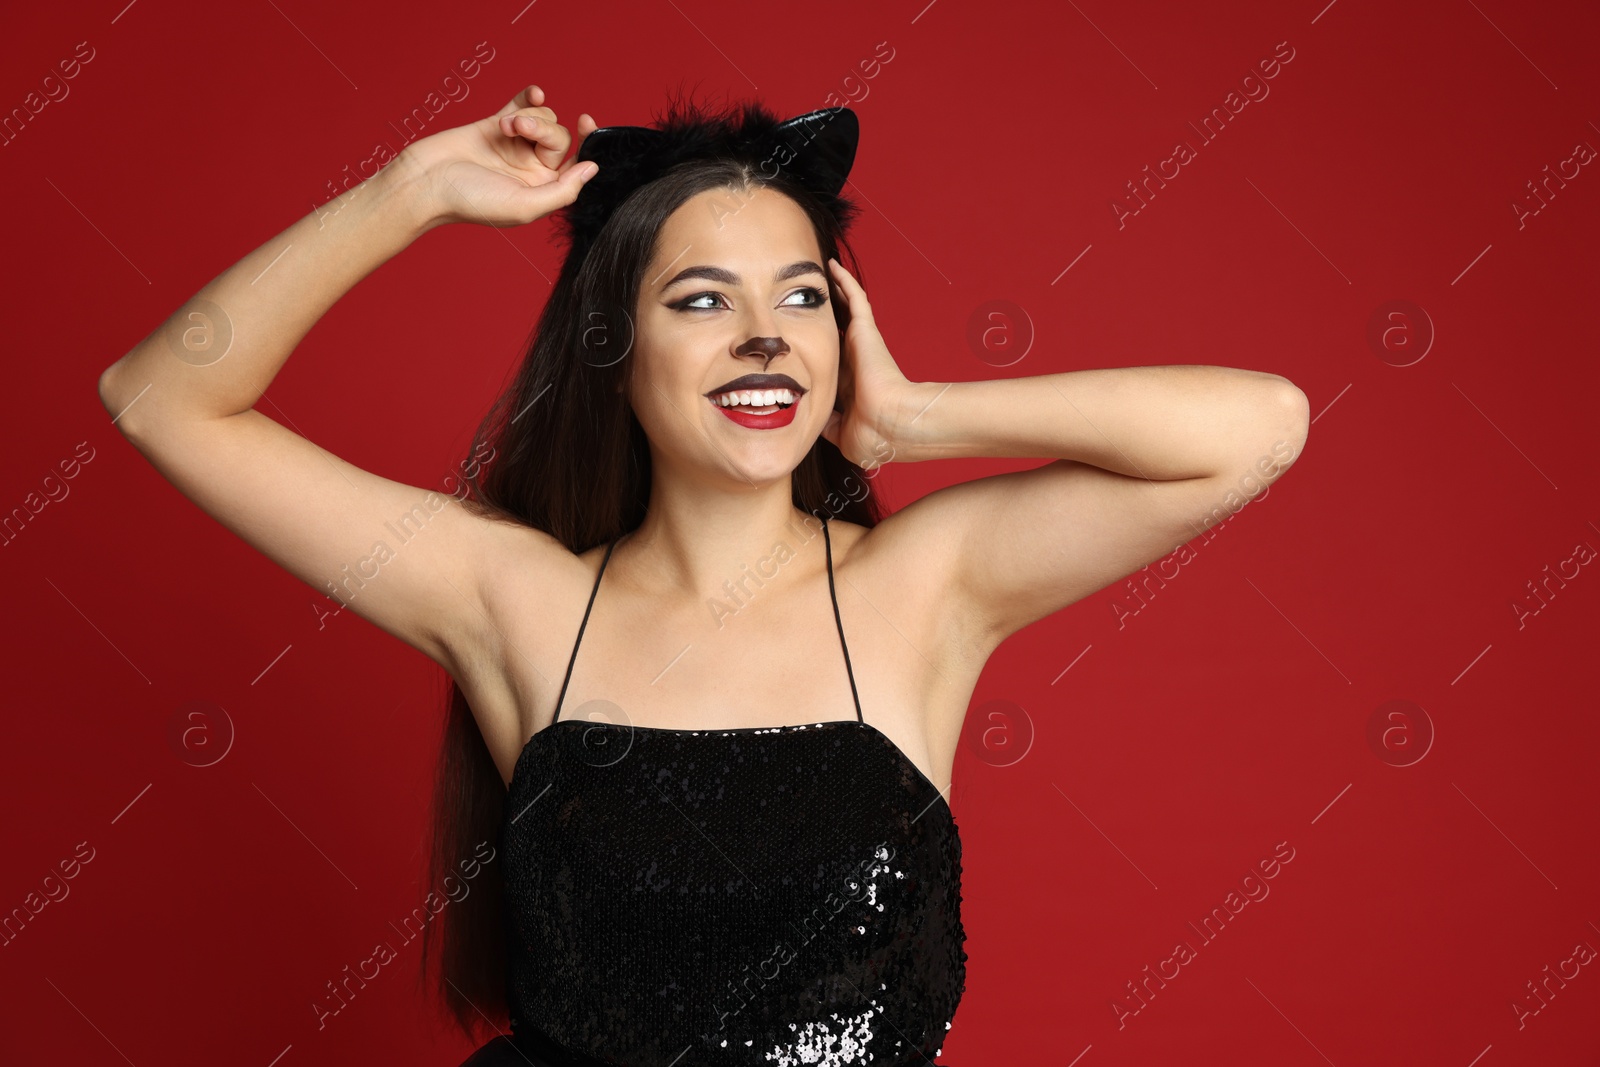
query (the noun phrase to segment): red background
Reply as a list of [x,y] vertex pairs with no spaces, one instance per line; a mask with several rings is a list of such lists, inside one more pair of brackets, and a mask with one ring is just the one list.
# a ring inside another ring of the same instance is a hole
[[[647,123],[672,87],[764,99],[787,116],[850,97],[864,128],[850,192],[866,207],[855,238],[882,332],[912,379],[947,381],[1124,365],[1223,364],[1282,373],[1307,393],[1315,419],[1305,455],[1273,490],[1153,578],[1142,602],[1121,582],[1021,632],[995,654],[975,694],[952,800],[963,833],[970,983],[942,1057],[955,1064],[1595,1064],[1600,1050],[1600,966],[1587,965],[1520,1028],[1512,1004],[1583,942],[1600,949],[1594,652],[1600,579],[1573,561],[1538,613],[1527,584],[1600,545],[1594,426],[1597,175],[1586,165],[1521,225],[1513,205],[1581,142],[1600,147],[1593,6],[1468,3],[976,4],[744,4],[726,0],[348,5],[113,1],[6,13],[0,107],[16,107],[86,39],[95,56],[0,152],[7,215],[5,417],[0,420],[0,509],[20,507],[81,441],[95,450],[68,487],[0,548],[9,668],[0,798],[6,824],[0,912],[10,913],[86,840],[95,856],[0,953],[1,1059],[14,1063],[456,1064],[470,1049],[424,1010],[414,943],[320,1032],[310,1003],[423,898],[420,865],[443,677],[426,658],[350,615],[317,629],[317,596],[179,496],[117,433],[95,394],[96,377],[207,281],[305,213],[404,116],[485,40],[495,56],[427,132],[479,118],[536,81],[566,122]],[[518,358],[561,253],[544,222],[503,234],[464,225],[433,232],[360,285],[313,329],[259,407],[350,462],[415,485],[437,485],[466,456],[471,430]],[[180,708],[197,699],[221,706],[236,736],[220,763],[188,766],[170,736]],[[877,483],[895,507],[949,482],[1038,464],[1019,459],[891,466]],[[1295,855],[1212,944],[1190,930],[1282,841]],[[1286,40],[1294,55],[1211,144],[1190,130]],[[1120,227],[1111,203],[1183,138],[1198,156]],[[1120,1027],[1113,1002],[1182,939],[1199,955]],[[974,314],[992,299],[1022,308],[990,351],[968,345]],[[1391,699],[1421,706],[1377,743],[1368,725]],[[1377,347],[1368,324],[1393,299],[1416,305]],[[894,55],[867,81],[858,68],[883,42]],[[980,706],[994,699],[1019,709],[992,722]]]

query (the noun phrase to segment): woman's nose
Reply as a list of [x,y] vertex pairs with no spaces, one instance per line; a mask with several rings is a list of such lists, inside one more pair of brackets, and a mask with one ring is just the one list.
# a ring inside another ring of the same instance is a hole
[[734,355],[739,356],[755,355],[770,360],[789,351],[789,347],[781,336],[765,337],[756,336],[750,338],[739,345],[734,351]]
[[[733,322],[734,336],[742,336],[749,339],[741,344],[740,349],[744,345],[765,340],[787,348],[781,337],[782,329],[776,310],[759,300],[748,302]],[[779,353],[766,353],[769,357]]]

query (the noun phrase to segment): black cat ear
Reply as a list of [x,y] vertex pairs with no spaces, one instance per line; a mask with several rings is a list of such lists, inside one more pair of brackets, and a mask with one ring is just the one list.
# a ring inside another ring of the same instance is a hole
[[780,174],[818,195],[844,226],[848,224],[855,207],[840,196],[855,158],[861,128],[856,114],[847,107],[826,108],[783,120],[756,102],[718,112],[692,108],[670,114],[656,126],[610,126],[597,128],[582,141],[577,159],[597,162],[600,169],[561,214],[559,224],[570,238],[569,262],[580,261],[611,215],[637,188],[662,176],[677,164],[696,159],[724,158],[738,160],[774,178]]
[[775,139],[790,146],[796,162],[782,169],[789,170],[804,184],[815,191],[834,196],[840,193],[851,170],[859,142],[860,128],[856,114],[847,107],[835,107],[815,111],[792,118],[779,124],[774,134]]
[[[814,191],[838,196],[854,163],[860,136],[859,117],[848,107],[834,107],[811,112],[780,122],[767,137],[774,146],[782,144],[790,150],[776,161],[779,169],[788,172]],[[660,129],[638,126],[611,126],[594,129],[583,141],[577,160],[599,162],[602,176],[608,169],[615,175],[630,174],[666,146],[669,135]]]
[[648,156],[664,135],[662,131],[650,127],[632,126],[609,126],[597,128],[584,139],[578,154],[578,162],[593,160],[599,163],[603,171],[619,162]]

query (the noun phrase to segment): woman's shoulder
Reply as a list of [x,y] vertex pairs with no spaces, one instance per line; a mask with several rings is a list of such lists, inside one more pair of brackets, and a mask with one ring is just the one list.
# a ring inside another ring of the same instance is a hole
[[491,663],[503,662],[507,645],[539,647],[559,645],[571,615],[584,609],[610,541],[576,553],[552,534],[531,525],[498,524],[492,560],[485,561],[480,599],[483,612],[480,654]]
[[951,528],[940,526],[934,513],[920,512],[913,506],[891,513],[870,527],[837,519],[829,522],[834,534],[834,565],[836,572],[845,572],[861,593],[876,602],[883,597],[915,612],[942,614],[949,612],[951,590],[961,581],[962,562],[959,539]]
[[833,539],[835,563],[850,563],[862,571],[880,571],[888,575],[908,569],[919,570],[927,577],[927,570],[943,556],[938,533],[903,509],[887,515],[870,526],[832,517],[828,523]]
[[901,536],[902,531],[892,515],[870,526],[835,517],[828,520],[834,571],[848,573],[850,580],[860,586],[895,591],[904,596],[915,597],[918,587],[925,584],[930,575],[919,567],[915,546]]

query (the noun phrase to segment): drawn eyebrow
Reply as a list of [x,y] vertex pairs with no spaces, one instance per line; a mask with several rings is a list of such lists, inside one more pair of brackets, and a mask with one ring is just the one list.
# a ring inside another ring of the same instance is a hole
[[[663,291],[679,283],[694,279],[703,279],[733,286],[740,285],[740,278],[734,273],[723,268],[709,265],[697,265],[683,269],[661,287]],[[774,281],[781,282],[803,275],[816,274],[826,278],[826,274],[818,264],[812,261],[798,261],[782,268],[775,272]]]

